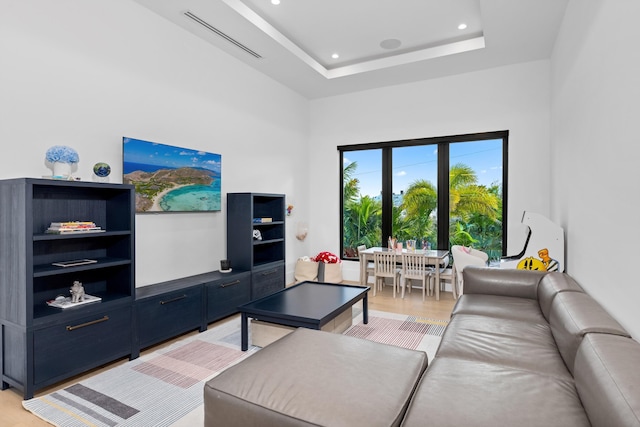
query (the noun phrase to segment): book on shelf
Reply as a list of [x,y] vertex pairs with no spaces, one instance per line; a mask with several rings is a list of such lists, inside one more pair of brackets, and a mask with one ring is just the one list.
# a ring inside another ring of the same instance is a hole
[[83,301],[73,303],[71,297],[59,297],[53,300],[47,301],[47,305],[58,308],[63,309],[71,308],[102,301],[101,297],[94,296],[86,294],[85,293]]
[[89,221],[69,221],[67,222],[52,222],[50,223],[50,227],[69,227],[73,228],[80,227],[94,227],[97,225],[93,222]]
[[67,267],[83,265],[97,263],[97,260],[91,259],[80,259],[76,260],[65,261],[55,262],[51,264],[55,266],[66,267]]
[[255,218],[253,219],[253,223],[259,224],[260,223],[269,223],[273,221],[274,220],[270,217],[264,217],[260,218]]
[[102,232],[106,231],[104,230],[99,227],[94,227],[96,228],[90,228],[68,229],[53,229],[49,228],[44,232],[47,234],[58,234],[89,233]]
[[67,222],[52,222],[49,227],[45,231],[45,233],[52,234],[63,234],[78,233],[97,232],[101,232],[105,230],[103,230],[93,222],[89,221],[71,221]]

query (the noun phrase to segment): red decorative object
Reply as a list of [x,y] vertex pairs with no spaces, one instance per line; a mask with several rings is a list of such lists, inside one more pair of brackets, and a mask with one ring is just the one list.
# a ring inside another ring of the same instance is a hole
[[320,252],[317,256],[312,259],[317,262],[322,262],[327,264],[331,264],[340,263],[341,261],[338,256],[332,253],[325,251],[324,252]]

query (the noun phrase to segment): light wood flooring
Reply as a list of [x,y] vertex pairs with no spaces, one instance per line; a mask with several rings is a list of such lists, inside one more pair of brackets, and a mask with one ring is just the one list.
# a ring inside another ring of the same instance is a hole
[[[440,301],[436,301],[434,296],[428,296],[423,303],[420,289],[414,289],[411,294],[406,294],[404,299],[392,297],[392,289],[388,285],[382,292],[378,292],[374,298],[371,291],[368,298],[370,310],[391,312],[436,319],[448,320],[455,302],[450,292],[440,292]],[[22,394],[15,389],[11,388],[0,392],[0,427],[48,427],[52,426],[33,415],[22,407]],[[36,396],[43,395],[67,386],[120,364],[126,363],[128,359],[123,359],[105,366],[38,392]],[[197,335],[195,331],[175,339],[143,351],[142,354],[154,351],[163,346],[169,345],[178,339],[191,335]]]

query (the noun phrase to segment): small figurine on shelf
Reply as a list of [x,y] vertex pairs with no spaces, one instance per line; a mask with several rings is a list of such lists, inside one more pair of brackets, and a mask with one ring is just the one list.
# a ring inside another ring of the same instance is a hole
[[262,236],[260,230],[256,229],[254,229],[253,232],[253,239],[261,241],[262,240]]
[[84,301],[85,292],[82,283],[78,281],[73,281],[73,285],[70,289],[71,297],[71,302],[74,303],[80,302]]

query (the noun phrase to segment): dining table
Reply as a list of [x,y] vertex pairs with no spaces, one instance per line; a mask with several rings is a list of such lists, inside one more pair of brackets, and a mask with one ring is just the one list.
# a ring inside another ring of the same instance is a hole
[[371,247],[359,252],[360,278],[360,283],[363,287],[368,285],[365,281],[367,266],[369,262],[373,262],[375,252],[392,252],[396,254],[397,262],[401,264],[403,253],[411,253],[424,254],[428,259],[427,264],[434,266],[435,277],[436,279],[435,290],[436,300],[439,300],[440,288],[440,273],[446,268],[449,261],[449,250],[426,250],[418,249],[409,251],[404,248],[402,250],[398,249],[391,249],[384,247]]

